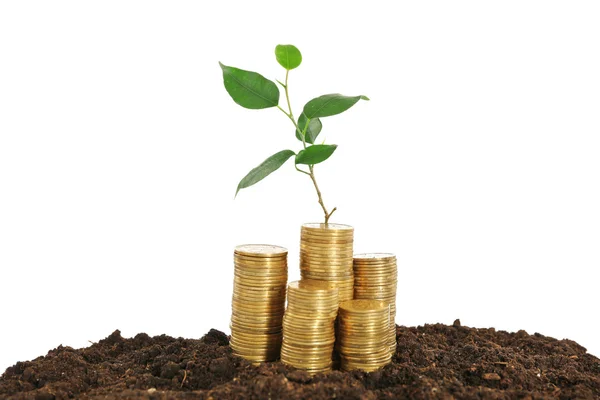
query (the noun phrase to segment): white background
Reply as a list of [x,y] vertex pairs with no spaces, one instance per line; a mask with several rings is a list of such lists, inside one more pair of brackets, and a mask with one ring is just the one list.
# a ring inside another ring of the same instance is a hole
[[354,225],[356,252],[396,252],[399,262],[398,323],[410,326],[461,319],[464,325],[534,333],[575,340],[599,356],[598,271],[600,264],[600,5],[597,1],[306,2],[102,1],[0,2],[0,371],[18,361],[34,358],[61,344],[82,348],[118,329],[128,338],[139,332],[198,338],[212,328],[228,331],[232,282],[232,248],[239,243],[272,243],[289,247],[290,279],[298,279],[298,247],[300,224],[322,219],[311,182],[288,164],[261,183],[233,197],[238,180],[266,157],[284,148],[300,149],[289,120],[276,109],[253,111],[236,106],[224,89],[218,61],[282,80],[284,72],[272,54],[276,43],[293,43],[303,52],[304,63],[290,74],[291,101],[297,115],[305,102],[324,93],[364,94],[372,98],[341,115],[323,119],[322,139],[340,146],[330,160],[315,169],[327,206],[339,208],[332,221]]

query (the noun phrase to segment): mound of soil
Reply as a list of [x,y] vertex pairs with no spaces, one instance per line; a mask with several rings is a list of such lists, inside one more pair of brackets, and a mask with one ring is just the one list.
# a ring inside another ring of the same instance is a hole
[[438,324],[421,327],[397,327],[397,351],[392,363],[373,373],[336,371],[311,377],[305,373],[276,362],[254,366],[232,354],[227,335],[213,329],[200,340],[168,337],[164,335],[152,337],[142,333],[130,339],[123,338],[118,331],[90,347],[77,350],[62,346],[50,351],[47,355],[28,362],[20,362],[9,368],[0,378],[0,398],[45,400],[74,398],[85,399],[302,399],[532,399],[600,399],[600,359],[586,353],[585,348],[570,340],[558,340],[538,334],[530,335],[523,331],[512,333],[490,329],[478,329],[461,326],[458,320],[451,326]]

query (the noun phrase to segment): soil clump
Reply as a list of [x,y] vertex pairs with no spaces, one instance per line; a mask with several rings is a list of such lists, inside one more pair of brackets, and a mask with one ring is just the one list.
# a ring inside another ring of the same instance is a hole
[[524,331],[514,333],[465,327],[458,320],[451,326],[436,324],[414,327],[397,326],[397,348],[391,364],[373,373],[334,371],[313,376],[277,362],[254,365],[232,354],[228,336],[214,329],[200,339],[173,338],[165,335],[151,337],[143,333],[129,339],[123,338],[118,330],[87,348],[77,349],[61,346],[32,361],[20,362],[9,368],[0,378],[0,398],[16,400],[107,399],[315,399],[521,399],[526,400],[549,399],[600,399],[600,360],[586,352],[585,348],[570,340],[558,340],[538,334],[530,335]]

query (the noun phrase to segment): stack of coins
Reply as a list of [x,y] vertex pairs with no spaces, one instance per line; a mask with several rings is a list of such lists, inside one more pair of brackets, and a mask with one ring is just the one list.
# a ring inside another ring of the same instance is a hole
[[235,272],[232,302],[231,331],[231,337],[230,344],[235,354],[256,363],[276,360],[279,356],[282,339],[282,322],[285,306],[287,275],[287,250],[282,247],[270,245],[242,245],[236,247],[234,253],[234,266]]
[[370,300],[353,300],[340,303],[338,323],[338,340],[336,346],[341,358],[341,366],[343,370],[350,370],[359,369],[369,372],[373,371],[389,363],[391,359],[388,342],[389,324],[389,305],[386,301]]
[[324,280],[335,283],[339,290],[339,302],[353,299],[353,234],[354,230],[351,226],[331,223],[327,224],[311,223],[302,225],[301,232],[300,265],[302,279]]
[[390,306],[390,327],[388,339],[391,354],[393,355],[396,350],[396,327],[395,323],[396,309],[397,269],[396,257],[392,254],[386,253],[371,253],[367,254],[358,254],[354,256],[354,274],[355,278],[354,291],[354,299],[381,300],[388,302]]
[[325,281],[309,280],[291,282],[288,287],[288,303],[283,322],[283,342],[281,350],[281,361],[296,368],[305,370],[310,373],[315,373],[329,371],[332,365],[332,356],[335,340],[335,320],[337,315],[339,300],[337,287],[333,284]]

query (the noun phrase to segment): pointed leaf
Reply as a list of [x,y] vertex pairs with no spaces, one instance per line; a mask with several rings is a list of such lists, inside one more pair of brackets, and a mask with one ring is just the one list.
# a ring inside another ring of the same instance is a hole
[[243,107],[250,109],[263,109],[278,106],[280,93],[278,88],[275,83],[265,78],[261,75],[255,72],[248,71],[229,66],[219,63],[223,72],[224,85],[227,91],[235,102]]
[[[309,121],[308,126],[305,133],[305,139],[306,143],[313,144],[316,138],[319,134],[322,128],[322,124],[319,118],[314,118]],[[306,126],[308,120],[304,114],[301,114],[298,120],[298,128],[296,131],[296,136],[298,140],[302,141],[301,132],[303,132]]]
[[295,164],[301,164],[312,165],[320,163],[328,159],[333,153],[336,149],[338,145],[313,145],[299,152],[296,157]]
[[277,45],[275,51],[276,58],[279,64],[287,70],[291,70],[296,68],[300,65],[302,60],[302,56],[299,50],[295,46],[291,45]]
[[303,111],[307,118],[312,119],[318,117],[325,117],[339,114],[349,109],[357,102],[361,99],[365,100],[369,100],[369,98],[363,95],[355,96],[344,96],[340,94],[327,94],[314,99],[308,102],[304,107]]
[[270,174],[278,169],[291,157],[296,154],[290,150],[283,150],[269,157],[258,166],[250,171],[239,183],[236,192],[236,196],[241,189],[246,188],[255,184],[263,179]]

